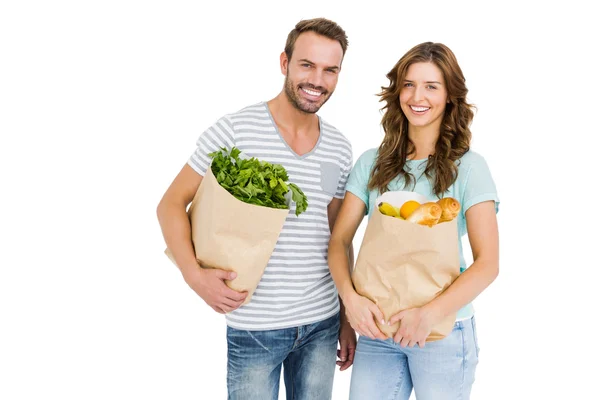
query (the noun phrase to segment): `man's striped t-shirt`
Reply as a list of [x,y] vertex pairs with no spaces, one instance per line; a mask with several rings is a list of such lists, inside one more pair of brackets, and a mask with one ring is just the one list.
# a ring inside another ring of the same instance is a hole
[[290,148],[281,135],[265,102],[261,102],[221,118],[198,138],[196,150],[187,163],[203,177],[212,161],[208,154],[223,147],[230,149],[234,146],[238,148],[247,156],[284,166],[288,173],[290,182],[297,184],[308,197],[308,210],[296,217],[293,203],[271,257],[260,282],[249,303],[226,315],[227,324],[233,328],[247,330],[272,330],[314,323],[336,314],[339,310],[338,294],[328,268],[327,255],[330,232],[328,220],[327,207],[334,197],[342,199],[345,193],[345,187],[353,162],[352,149],[348,140],[335,128],[319,117],[320,135],[315,147],[305,155],[298,155]]

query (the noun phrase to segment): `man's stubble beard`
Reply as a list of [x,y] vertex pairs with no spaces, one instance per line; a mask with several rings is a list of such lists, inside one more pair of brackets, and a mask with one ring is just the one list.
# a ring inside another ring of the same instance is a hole
[[[286,96],[294,108],[302,112],[312,114],[316,113],[329,99],[331,96],[332,92],[325,91],[324,89],[319,87],[323,93],[324,99],[322,103],[318,104],[305,101],[302,100],[295,89],[296,89],[294,83],[289,79],[289,75],[286,75],[285,84],[284,82]],[[316,89],[315,85],[307,84],[303,84],[299,87],[305,87],[311,89]]]

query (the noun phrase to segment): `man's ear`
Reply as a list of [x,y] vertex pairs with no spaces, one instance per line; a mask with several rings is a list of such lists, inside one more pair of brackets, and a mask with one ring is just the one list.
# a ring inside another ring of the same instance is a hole
[[289,61],[285,52],[286,51],[283,51],[280,56],[280,65],[281,71],[283,75],[287,75],[288,65],[289,67]]

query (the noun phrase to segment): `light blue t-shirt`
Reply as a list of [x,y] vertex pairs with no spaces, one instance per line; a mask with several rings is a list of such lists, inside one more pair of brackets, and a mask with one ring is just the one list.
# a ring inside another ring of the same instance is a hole
[[[465,213],[470,207],[478,203],[491,200],[495,202],[496,212],[498,211],[499,200],[494,182],[486,162],[482,156],[472,151],[468,151],[458,162],[458,175],[456,180],[443,197],[453,197],[461,203],[461,211],[457,217],[459,244],[460,273],[462,273],[467,267],[464,259],[461,239],[467,232]],[[356,162],[350,174],[346,187],[346,191],[353,193],[366,204],[367,214],[370,218],[376,199],[382,194],[377,190],[368,191],[367,187],[375,161],[378,149],[374,148],[363,153]],[[425,196],[432,201],[437,201],[438,197],[433,193],[431,184],[423,172],[427,163],[427,159],[421,160],[407,160],[407,169],[416,179],[416,186],[411,182],[409,187],[405,187],[404,178],[398,177],[390,182],[388,186],[390,191],[413,191]],[[468,318],[474,314],[472,304],[468,304],[457,313],[457,320]]]

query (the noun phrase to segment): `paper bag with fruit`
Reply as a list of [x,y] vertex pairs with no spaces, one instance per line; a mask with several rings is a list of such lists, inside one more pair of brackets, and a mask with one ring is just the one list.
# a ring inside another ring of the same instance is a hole
[[[247,291],[248,295],[244,304],[249,302],[262,276],[266,266],[277,242],[284,223],[289,214],[291,201],[296,203],[296,216],[303,212],[308,206],[307,198],[297,186],[289,182],[286,170],[280,164],[272,164],[252,158],[240,158],[240,151],[234,147],[229,153],[225,149],[211,154],[213,160],[202,181],[188,210],[192,234],[192,240],[198,262],[203,268],[217,268],[238,273],[234,280],[224,282],[231,288],[240,292]],[[164,253],[175,263],[174,257],[167,248]]]
[[[435,202],[428,201],[426,197],[414,192],[397,191],[385,193],[377,199],[363,239],[352,278],[357,292],[373,301],[383,311],[386,321],[402,310],[423,306],[440,294],[458,277],[460,269],[459,260],[457,223],[456,218],[460,210],[460,205],[457,200],[447,197]],[[427,341],[438,340],[448,335],[452,330],[456,315],[450,315],[434,327]],[[393,337],[400,323],[389,326],[378,324],[379,328],[389,337]]]

